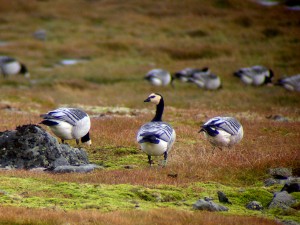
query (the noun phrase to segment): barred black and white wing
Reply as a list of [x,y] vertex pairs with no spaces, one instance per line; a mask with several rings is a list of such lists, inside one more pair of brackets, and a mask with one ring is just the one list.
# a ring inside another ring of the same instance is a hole
[[54,110],[40,116],[45,120],[54,120],[66,122],[74,126],[76,125],[78,121],[82,120],[83,118],[88,116],[86,113],[79,109],[73,108],[61,108]]
[[172,138],[173,129],[168,123],[160,122],[149,122],[141,127],[137,135],[137,140],[140,144],[141,143],[148,141],[151,142],[152,139],[154,141],[151,143],[157,142],[158,144],[160,140],[164,141],[168,143],[173,141]]
[[241,125],[235,118],[231,117],[215,117],[206,122],[201,128],[207,131],[209,135],[214,136],[215,136],[219,133],[218,130],[222,130],[232,135],[236,135],[238,132],[241,126]]

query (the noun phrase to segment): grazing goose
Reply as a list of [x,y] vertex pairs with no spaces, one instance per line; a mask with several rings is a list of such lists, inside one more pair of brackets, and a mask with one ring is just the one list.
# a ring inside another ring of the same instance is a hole
[[257,65],[255,66],[250,67],[238,69],[235,73],[234,71],[234,76],[239,77],[244,84],[258,86],[265,84],[272,83],[272,79],[274,75],[273,71],[272,70],[265,67],[263,66]]
[[81,142],[91,146],[91,142],[89,134],[90,127],[91,125],[89,116],[83,111],[79,109],[75,108],[59,108],[55,110],[50,111],[46,114],[39,115],[44,119],[40,123],[50,127],[53,133],[62,140],[62,144],[66,140],[76,139],[77,146],[79,143],[79,139],[81,139]]
[[171,82],[172,78],[169,72],[165,70],[161,69],[152,69],[146,74],[144,78],[149,81],[152,85],[157,86],[165,86],[169,84]]
[[276,84],[277,85],[283,86],[284,88],[290,91],[296,91],[300,92],[300,74],[292,76],[288,77],[285,77],[278,80]]
[[6,77],[11,75],[22,74],[27,78],[31,77],[30,76],[30,74],[28,71],[26,66],[15,59],[11,57],[7,56],[0,56],[0,72],[4,75],[2,76]]
[[210,71],[208,67],[205,67],[201,69],[191,68],[186,68],[180,71],[174,73],[173,77],[174,81],[175,79],[179,79],[182,82],[188,82],[192,75],[196,73],[201,74],[210,74]]
[[209,120],[201,126],[201,131],[200,129],[199,133],[203,131],[205,136],[212,145],[220,148],[225,147],[231,147],[236,144],[240,142],[243,137],[243,128],[242,126],[235,118],[231,117],[215,117]]
[[150,102],[156,104],[156,113],[154,117],[151,122],[144,124],[139,130],[137,134],[137,141],[141,146],[141,150],[148,155],[148,161],[151,167],[153,163],[150,156],[157,156],[164,155],[163,167],[167,164],[168,154],[172,147],[176,138],[176,134],[174,129],[167,123],[162,121],[162,116],[164,108],[164,101],[161,95],[156,93],[152,93],[144,102]]
[[200,88],[206,89],[209,90],[216,90],[220,88],[221,88],[221,82],[220,77],[214,74],[212,74],[194,73],[190,79],[189,77],[189,82],[191,82],[195,84]]

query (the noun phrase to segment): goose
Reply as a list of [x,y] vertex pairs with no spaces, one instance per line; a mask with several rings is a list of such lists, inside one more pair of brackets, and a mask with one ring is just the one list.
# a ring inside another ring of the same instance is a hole
[[190,79],[189,77],[189,82],[191,82],[195,84],[200,88],[206,89],[209,90],[216,90],[220,88],[221,88],[221,81],[220,77],[214,74],[210,73],[211,74],[198,73],[194,73]]
[[210,74],[210,71],[208,67],[205,67],[201,69],[193,68],[186,68],[180,71],[174,73],[173,78],[173,80],[178,79],[182,82],[188,82],[189,80],[189,78],[191,78],[193,74],[197,73],[200,74]]
[[244,84],[249,85],[260,86],[266,84],[272,83],[272,79],[274,76],[274,74],[272,70],[260,65],[256,65],[251,67],[242,68],[234,72],[234,76],[239,77]]
[[164,157],[163,166],[166,166],[167,162],[168,155],[176,139],[176,135],[175,131],[170,124],[162,121],[162,117],[164,109],[164,100],[161,94],[153,93],[148,96],[148,98],[143,102],[148,102],[152,103],[156,105],[156,113],[154,117],[151,121],[141,126],[137,134],[136,138],[141,147],[141,150],[148,155],[148,162],[152,167],[153,161],[151,160],[151,156],[158,156],[163,155]]
[[277,85],[283,86],[284,88],[290,91],[296,91],[300,92],[300,74],[297,74],[297,75],[286,77],[279,79],[276,84]]
[[27,78],[31,77],[30,76],[30,74],[28,71],[26,66],[15,59],[15,58],[7,56],[0,56],[0,72],[4,75],[2,76],[6,77],[11,75],[22,74]]
[[62,143],[66,140],[76,139],[77,146],[79,143],[79,139],[81,139],[81,142],[88,145],[91,145],[91,141],[90,139],[89,132],[91,125],[90,118],[87,113],[77,108],[58,108],[45,114],[39,115],[44,119],[39,123],[50,127],[50,128],[55,135],[61,139]]
[[205,123],[201,126],[199,133],[204,131],[204,135],[207,140],[215,147],[222,149],[222,147],[228,147],[230,148],[241,141],[243,137],[243,128],[239,121],[233,117],[215,117],[210,119]]
[[172,78],[169,72],[165,70],[161,69],[152,69],[146,74],[144,78],[149,81],[152,85],[157,86],[166,86],[171,82]]

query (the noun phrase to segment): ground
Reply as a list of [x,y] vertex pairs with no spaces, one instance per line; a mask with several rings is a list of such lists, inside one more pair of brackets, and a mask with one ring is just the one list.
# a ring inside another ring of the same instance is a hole
[[[239,68],[258,64],[272,68],[275,74],[274,82],[281,77],[299,73],[300,69],[300,12],[286,9],[283,5],[268,7],[249,1],[227,0],[199,1],[133,1],[127,2],[113,1],[79,0],[32,1],[28,2],[0,0],[0,55],[10,55],[25,63],[31,74],[31,79],[18,76],[0,80],[0,131],[11,130],[23,124],[39,124],[39,115],[55,108],[64,106],[82,108],[88,112],[92,122],[91,135],[93,146],[86,148],[91,162],[101,165],[105,168],[86,174],[48,174],[30,171],[1,171],[0,194],[1,209],[0,219],[4,224],[167,224],[171,221],[180,224],[277,224],[277,220],[299,220],[298,205],[287,211],[266,210],[274,192],[280,190],[282,186],[264,187],[263,180],[269,177],[267,169],[277,167],[288,167],[299,175],[300,117],[300,93],[290,92],[276,85],[260,87],[244,86],[232,73]],[[167,167],[161,168],[158,163],[163,157],[156,157],[154,168],[148,168],[146,155],[141,152],[135,138],[137,131],[142,124],[152,120],[155,106],[142,102],[151,92],[158,92],[164,96],[166,106],[163,119],[173,125],[178,137],[171,152]],[[175,81],[175,87],[153,87],[142,78],[152,68],[163,68],[173,73],[186,67],[201,67],[208,66],[212,72],[222,77],[223,89],[216,91],[202,90],[193,85]],[[198,133],[201,124],[210,118],[219,115],[234,116],[243,124],[245,135],[241,143],[231,149],[216,150]],[[227,206],[230,210],[222,214],[192,211],[192,204],[206,196],[213,197],[217,203],[217,190],[224,191],[233,204]],[[263,205],[265,210],[258,212],[244,209],[246,205],[251,200],[259,200]],[[47,33],[46,40],[36,40],[32,33],[43,28]],[[271,114],[286,117],[289,122],[280,122],[268,118]],[[74,65],[62,65],[60,60],[77,59],[78,63]],[[76,146],[75,141],[68,141],[69,145]],[[299,193],[292,194],[299,200]]]

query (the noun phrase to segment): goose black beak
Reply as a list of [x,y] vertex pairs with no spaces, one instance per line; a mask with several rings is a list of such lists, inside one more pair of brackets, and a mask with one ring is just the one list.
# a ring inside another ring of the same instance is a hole
[[148,98],[143,101],[145,102],[150,102],[150,98]]

